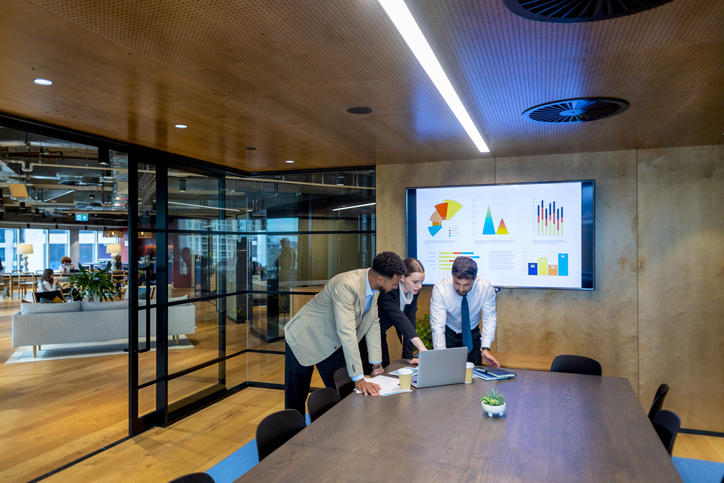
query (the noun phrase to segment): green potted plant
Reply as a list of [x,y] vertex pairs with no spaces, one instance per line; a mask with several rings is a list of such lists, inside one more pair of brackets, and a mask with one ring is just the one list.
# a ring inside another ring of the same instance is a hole
[[488,394],[481,397],[481,404],[485,413],[491,418],[495,415],[503,415],[506,408],[505,398],[503,394],[499,392],[493,387]]
[[432,335],[430,321],[430,317],[429,313],[425,313],[422,319],[418,319],[416,325],[416,331],[421,340],[428,349],[433,349],[432,339]]
[[71,284],[86,298],[90,301],[109,301],[121,295],[120,291],[113,282],[110,270],[110,266],[98,271],[89,271],[80,265],[80,273],[71,274],[70,280]]

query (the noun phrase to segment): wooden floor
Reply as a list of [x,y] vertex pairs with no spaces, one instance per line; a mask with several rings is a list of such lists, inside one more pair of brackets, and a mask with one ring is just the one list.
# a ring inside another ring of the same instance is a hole
[[[0,364],[0,481],[17,482],[30,480],[127,436],[127,356],[117,355],[16,364]],[[167,428],[155,428],[58,473],[49,479],[57,481],[166,481],[185,473],[206,470],[252,439],[258,422],[266,415],[283,407],[283,393],[278,390],[247,388]],[[210,303],[197,304],[197,333],[189,337],[194,343],[194,349],[169,351],[169,364],[173,371],[214,357],[216,353],[216,310]],[[249,353],[230,361],[228,365],[230,386],[248,380],[283,383],[283,355]],[[724,462],[724,438],[679,434],[674,450],[675,456]],[[169,389],[172,401],[216,382],[216,367],[171,381]],[[246,324],[230,324],[228,336],[229,351],[251,347],[281,350],[284,343],[266,344],[249,332]],[[18,310],[18,302],[0,302],[0,360],[5,361],[12,353],[10,315]],[[146,353],[140,361],[142,380],[154,377],[155,353]],[[152,408],[155,393],[150,389],[141,393],[141,405],[146,411]],[[520,357],[521,366],[532,367],[546,362]],[[516,358],[508,355],[504,364],[515,368]],[[322,386],[316,374],[312,385]]]
[[[11,346],[11,315],[19,310],[19,301],[3,300],[0,304],[0,421],[0,481],[28,481],[128,436],[128,355],[115,355],[13,364],[3,364],[17,348]],[[173,372],[218,357],[218,320],[215,306],[208,302],[197,303],[197,333],[188,336],[195,348],[169,351],[169,370]],[[244,354],[227,362],[227,382],[230,387],[251,380],[275,383],[283,383],[283,355],[265,354]],[[169,382],[169,401],[173,402],[216,383],[218,368],[214,365]],[[283,342],[267,344],[248,330],[248,325],[228,322],[227,347],[228,353],[249,348],[283,350]],[[142,383],[155,377],[155,352],[139,354],[139,376]],[[142,415],[155,407],[155,387],[140,390],[139,403]],[[254,320],[264,319],[260,312]]]

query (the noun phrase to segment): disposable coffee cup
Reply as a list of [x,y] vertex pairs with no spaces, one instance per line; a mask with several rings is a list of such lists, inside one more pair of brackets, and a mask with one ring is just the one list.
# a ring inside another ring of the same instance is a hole
[[473,380],[473,375],[474,363],[470,362],[467,362],[466,365],[465,375],[465,379],[464,380],[465,384],[471,384]]
[[411,390],[411,385],[412,369],[408,368],[402,368],[398,371],[398,375],[400,387],[401,390]]

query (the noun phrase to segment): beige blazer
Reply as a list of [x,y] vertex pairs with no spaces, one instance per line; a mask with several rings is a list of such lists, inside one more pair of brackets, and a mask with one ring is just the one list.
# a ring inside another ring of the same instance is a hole
[[351,377],[363,374],[363,370],[358,345],[362,337],[366,337],[369,361],[381,361],[381,343],[377,304],[379,292],[375,291],[369,310],[363,315],[366,299],[367,276],[369,269],[360,269],[339,274],[329,280],[324,289],[308,302],[286,323],[284,328],[286,341],[300,364],[304,366],[310,366],[321,362],[342,346],[348,372]]

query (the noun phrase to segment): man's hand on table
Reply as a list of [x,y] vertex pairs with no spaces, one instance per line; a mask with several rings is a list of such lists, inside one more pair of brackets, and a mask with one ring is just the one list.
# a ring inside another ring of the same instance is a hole
[[493,367],[498,368],[500,367],[500,365],[496,358],[493,357],[489,350],[485,349],[481,350],[481,351],[483,362]]
[[356,389],[357,389],[365,395],[378,396],[381,389],[381,387],[377,384],[365,381],[364,379],[361,379],[355,382]]

